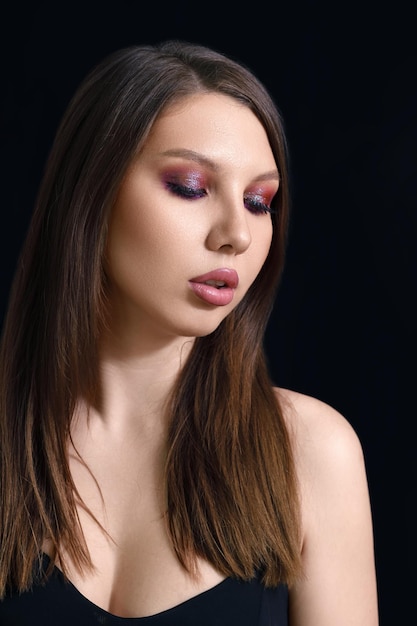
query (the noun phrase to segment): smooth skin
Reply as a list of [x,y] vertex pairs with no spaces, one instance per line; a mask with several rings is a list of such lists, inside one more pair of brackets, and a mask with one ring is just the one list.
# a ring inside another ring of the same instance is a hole
[[[105,535],[80,507],[80,519],[96,571],[83,577],[70,567],[70,578],[78,590],[98,606],[120,617],[142,617],[159,613],[221,583],[224,577],[209,564],[199,559],[200,575],[197,581],[183,571],[170,546],[163,520],[164,509],[163,471],[167,427],[162,409],[173,382],[196,337],[211,333],[247,292],[267,257],[273,230],[268,208],[280,181],[264,128],[250,110],[225,95],[197,94],[170,108],[157,120],[144,147],[127,172],[111,214],[105,266],[109,282],[107,328],[100,341],[101,397],[98,405],[87,410],[81,399],[72,429],[73,443],[93,474],[88,471],[71,447],[71,471],[81,496],[111,537]],[[277,389],[293,436],[302,495],[304,580],[290,593],[290,626],[377,626],[377,610],[372,529],[368,492],[361,447],[349,423],[329,405],[298,393]],[[236,270],[240,278],[231,304],[216,307],[199,299],[190,287],[189,280],[220,267]]]

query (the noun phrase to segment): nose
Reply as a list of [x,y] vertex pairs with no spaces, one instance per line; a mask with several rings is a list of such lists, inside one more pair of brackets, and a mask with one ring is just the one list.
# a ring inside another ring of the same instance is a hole
[[220,206],[216,217],[213,221],[206,240],[206,245],[210,250],[217,251],[224,249],[232,254],[241,254],[247,250],[251,243],[252,239],[247,217],[247,211],[242,204],[241,206],[230,207]]

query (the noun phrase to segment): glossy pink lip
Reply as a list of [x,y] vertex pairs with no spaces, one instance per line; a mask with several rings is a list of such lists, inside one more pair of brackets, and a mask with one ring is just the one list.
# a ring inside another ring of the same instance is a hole
[[234,291],[237,287],[239,282],[238,274],[235,270],[227,268],[220,268],[196,277],[189,281],[190,287],[199,298],[209,304],[217,306],[224,306],[230,303],[234,296]]

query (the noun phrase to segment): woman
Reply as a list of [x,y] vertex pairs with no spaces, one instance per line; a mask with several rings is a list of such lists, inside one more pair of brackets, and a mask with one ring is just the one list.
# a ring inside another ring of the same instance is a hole
[[247,68],[215,51],[183,42],[169,41],[156,46],[134,46],[114,53],[90,73],[75,95],[63,119],[50,154],[32,222],[16,274],[3,333],[1,360],[1,481],[0,624],[119,624],[126,618],[129,623],[223,625],[374,625],[378,624],[371,513],[362,451],[357,436],[343,416],[322,401],[272,386],[263,351],[263,336],[283,264],[289,205],[285,137],[280,116],[265,88]]

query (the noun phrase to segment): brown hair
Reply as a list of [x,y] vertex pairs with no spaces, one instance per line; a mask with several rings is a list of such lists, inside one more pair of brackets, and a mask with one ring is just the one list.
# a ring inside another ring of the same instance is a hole
[[270,382],[263,345],[264,333],[283,266],[289,206],[286,140],[279,112],[264,86],[245,66],[209,48],[180,41],[168,41],[155,46],[134,46],[115,52],[90,72],[72,99],[58,129],[41,185],[33,217],[16,271],[3,330],[0,358],[0,597],[10,587],[26,590],[33,581],[34,565],[46,536],[52,540],[56,556],[65,572],[61,554],[62,545],[79,569],[92,566],[75,509],[79,498],[69,470],[67,446],[75,404],[81,395],[92,400],[97,386],[97,344],[103,308],[103,252],[106,240],[108,215],[124,173],[144,142],[157,116],[174,101],[200,91],[225,93],[248,106],[264,126],[280,173],[280,188],[273,202],[273,240],[267,260],[244,299],[212,334],[197,339],[171,396],[170,411],[169,451],[166,465],[167,523],[179,560],[192,571],[194,555],[202,555],[227,575],[248,579],[260,570],[267,584],[292,583],[300,572],[300,524],[298,494],[290,439]]

